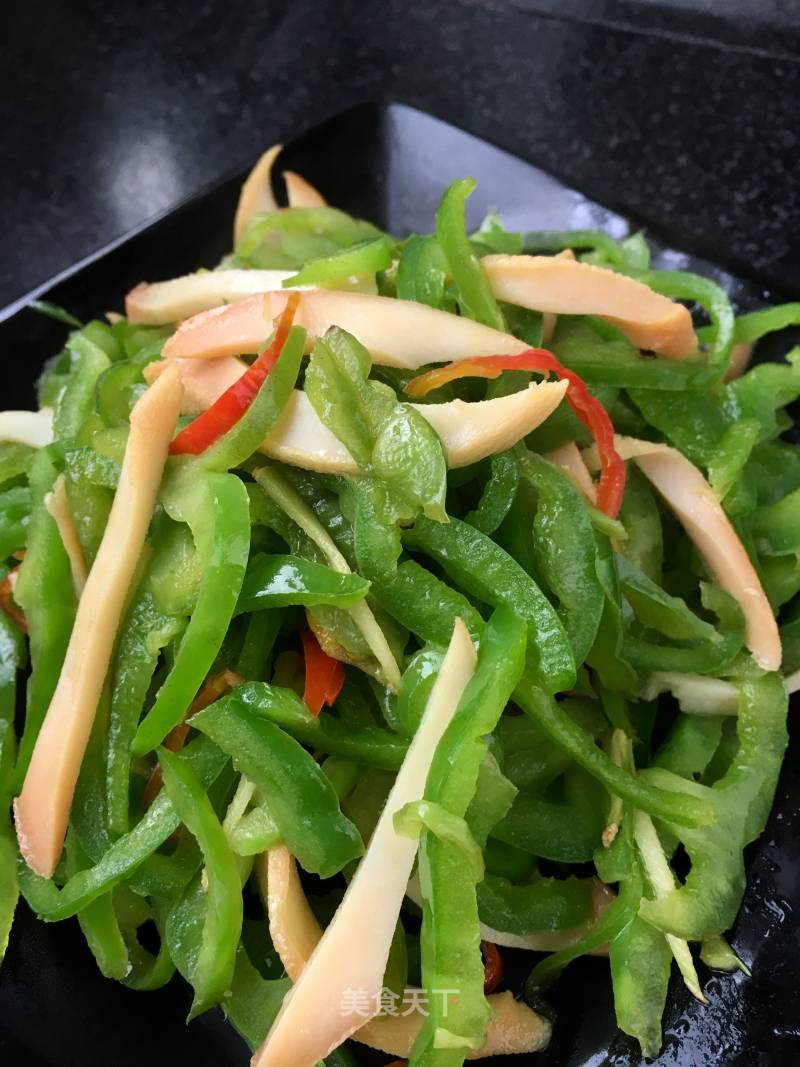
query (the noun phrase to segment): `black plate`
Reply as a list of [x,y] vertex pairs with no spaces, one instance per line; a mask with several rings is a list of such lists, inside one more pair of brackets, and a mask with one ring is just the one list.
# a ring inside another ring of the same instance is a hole
[[[580,195],[533,166],[433,118],[400,105],[365,105],[336,117],[289,144],[281,163],[306,175],[337,206],[370,219],[396,234],[429,230],[442,188],[453,178],[472,174],[480,183],[468,207],[476,223],[489,207],[498,209],[508,227],[530,229],[600,228],[621,237],[635,224]],[[192,1063],[193,1067],[237,1067],[248,1062],[247,1049],[216,1011],[183,1026],[191,995],[179,978],[159,993],[135,993],[99,976],[75,922],[47,925],[35,921],[21,904],[0,981],[0,1063],[10,1065],[148,1067]],[[673,980],[665,1018],[665,1049],[657,1063],[690,1067],[800,1064],[800,917],[794,910],[800,906],[800,738],[795,728],[768,828],[749,854],[747,895],[733,934],[733,946],[753,970],[753,977],[703,974],[709,1005],[703,1008]],[[84,319],[121,306],[125,292],[141,279],[156,280],[215,264],[230,245],[230,229],[242,175],[236,175],[61,276],[37,292]],[[492,1061],[511,1065],[529,1060],[541,1067],[631,1067],[642,1062],[637,1045],[616,1031],[607,962],[587,958],[572,965],[550,996],[556,1019],[553,1042],[545,1053]],[[28,297],[0,314],[0,350],[6,370],[3,407],[31,406],[34,380],[45,358],[61,348],[65,328],[25,308]],[[660,265],[696,269],[717,279],[729,290],[741,311],[771,298],[755,277],[746,282],[687,254],[670,251],[653,235]],[[717,263],[729,262],[726,248],[714,252]]]

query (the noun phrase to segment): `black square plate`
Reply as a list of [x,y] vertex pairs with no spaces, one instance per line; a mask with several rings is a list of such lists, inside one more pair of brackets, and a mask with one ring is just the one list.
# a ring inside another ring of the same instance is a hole
[[[332,119],[288,144],[280,163],[305,175],[338,207],[369,219],[395,234],[429,230],[442,189],[454,178],[473,174],[479,185],[469,205],[473,223],[494,207],[511,229],[601,228],[618,237],[628,233],[635,223],[591,201],[535,167],[428,115],[395,104],[364,105]],[[45,926],[20,905],[7,957],[0,974],[0,1063],[8,1065],[150,1067],[192,1063],[193,1067],[242,1067],[249,1061],[245,1045],[215,1011],[183,1026],[191,995],[180,978],[155,994],[134,993],[100,976],[74,922]],[[690,1067],[772,1065],[788,1067],[800,1061],[800,736],[795,728],[768,828],[749,853],[747,895],[733,934],[733,947],[753,969],[753,977],[703,974],[709,1005],[703,1008],[674,980],[665,1016],[665,1048],[657,1063]],[[230,247],[232,220],[242,175],[235,175],[69,271],[0,314],[0,351],[5,369],[3,407],[25,407],[33,404],[33,385],[45,358],[62,348],[64,327],[24,307],[31,296],[42,296],[86,319],[121,307],[125,292],[140,280],[160,280],[216,263]],[[571,965],[549,998],[557,1021],[549,1050],[524,1059],[543,1067],[631,1067],[642,1062],[637,1045],[616,1031],[607,962],[586,958]],[[683,252],[671,251],[651,233],[659,265],[700,271],[718,280],[732,295],[739,311],[753,308],[770,298],[756,278],[745,281]],[[713,253],[718,264],[730,261],[725,247]],[[524,1057],[507,1057],[493,1063],[522,1063]]]

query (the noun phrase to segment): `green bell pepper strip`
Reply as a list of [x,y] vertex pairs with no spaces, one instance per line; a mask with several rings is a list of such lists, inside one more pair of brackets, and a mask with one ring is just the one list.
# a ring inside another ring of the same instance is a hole
[[393,821],[395,832],[403,836],[416,839],[426,830],[439,841],[447,844],[459,850],[465,865],[465,874],[477,884],[482,880],[485,872],[481,849],[471,833],[465,818],[455,815],[439,804],[425,800],[407,803],[395,813]]
[[[478,870],[461,845],[427,831],[422,835],[418,866],[423,897],[422,976],[429,997],[429,1012],[409,1060],[410,1067],[445,1067],[463,1063],[464,1049],[481,1047],[491,1014],[483,994],[484,970],[479,945],[480,939],[476,884],[482,880],[483,862]],[[523,620],[504,607],[491,615],[480,646],[476,670],[436,751],[426,783],[425,800],[437,806],[466,828],[464,817],[476,789],[481,762],[487,750],[486,736],[494,729],[524,668],[527,629]],[[444,1009],[435,990],[458,989],[458,1000],[452,996]],[[441,1047],[442,1030],[453,1036],[448,1048]],[[468,835],[479,857],[480,849]]]
[[467,514],[465,520],[486,535],[492,535],[499,527],[508,514],[514,501],[519,481],[519,471],[517,459],[512,449],[491,456],[491,474],[484,486],[477,508]]
[[642,773],[651,783],[681,791],[689,798],[711,803],[717,818],[711,825],[701,828],[678,828],[673,819],[665,818],[666,826],[683,842],[693,864],[684,884],[660,899],[642,901],[641,917],[663,931],[687,940],[703,940],[721,933],[733,924],[745,887],[745,874],[742,854],[744,847],[762,832],[772,802],[787,740],[786,724],[787,698],[779,675],[769,674],[758,678],[746,678],[740,682],[741,697],[740,710],[736,723],[739,747],[727,772],[709,788],[678,777],[660,769],[653,769]]
[[284,999],[291,987],[289,978],[275,979],[265,979],[251,961],[244,946],[240,944],[237,950],[234,974],[228,990],[221,1005],[227,1019],[236,1029],[253,1052],[261,1045],[280,1009]]
[[[134,892],[142,896],[158,899],[171,900],[182,893],[202,865],[202,855],[192,835],[180,835],[176,849],[168,856],[158,852],[151,854],[127,878],[125,884]],[[212,785],[229,777],[230,768],[228,764]]]
[[392,264],[393,244],[388,237],[376,237],[360,242],[331,255],[311,260],[302,267],[297,274],[283,280],[282,288],[304,285],[325,286],[356,276],[364,276],[388,269]]
[[12,781],[12,791],[17,794],[21,788],[37,736],[56,687],[72,629],[76,604],[69,562],[56,525],[45,505],[45,497],[51,489],[58,473],[54,462],[58,451],[49,447],[39,451],[33,461],[30,472],[32,510],[26,555],[20,566],[15,592],[15,599],[25,614],[28,625],[31,674],[27,684],[25,724],[19,746],[17,764]]
[[709,483],[720,501],[724,501],[736,484],[760,436],[760,423],[755,419],[741,419],[727,427],[723,435],[717,444],[714,456],[707,463]]
[[[302,497],[273,468],[261,467],[252,471],[256,480],[265,493],[318,549],[331,568],[342,573],[350,573],[351,567],[328,532]],[[351,617],[378,663],[388,684],[393,687],[399,685],[401,673],[386,637],[367,603],[361,601],[356,607],[349,609]]]
[[681,598],[671,596],[659,584],[648,577],[639,567],[622,557],[617,557],[617,565],[622,591],[641,624],[675,640],[703,640],[718,644],[723,638],[713,625],[697,616]]
[[[0,612],[0,724],[13,721],[15,717],[17,690],[17,671],[26,665],[27,649],[24,635],[14,621],[4,612]],[[0,774],[0,797],[5,789],[10,789],[10,778],[7,782]]]
[[262,680],[266,678],[270,669],[275,642],[280,631],[283,613],[280,608],[262,608],[248,616],[244,637],[234,670],[248,680]]
[[[412,520],[418,511],[440,521],[446,521],[445,503],[447,468],[441,442],[426,420],[409,405],[399,401],[391,387],[368,379],[371,363],[368,351],[347,332],[334,328],[314,345],[305,380],[305,390],[321,421],[344,443],[367,478],[345,479],[354,497],[353,533],[356,558],[363,556],[373,566],[360,566],[367,578],[388,568],[400,551],[396,522]],[[376,547],[368,554],[370,529],[377,524],[384,534]],[[359,531],[367,543],[359,549]]]
[[663,560],[663,536],[661,518],[656,498],[645,477],[634,465],[629,465],[624,495],[620,513],[628,537],[619,547],[620,554],[637,566],[654,582],[660,583]]
[[5,559],[16,551],[26,547],[31,508],[31,490],[25,486],[15,486],[0,494],[0,559]]
[[[130,968],[128,949],[119,926],[113,904],[112,893],[110,889],[90,902],[77,913],[78,922],[103,977],[121,980],[125,978]],[[66,872],[69,878],[90,865],[90,859],[83,850],[73,830],[69,831],[66,844]]]
[[658,788],[613,763],[605,753],[596,746],[591,736],[568,715],[553,698],[537,687],[535,676],[527,669],[514,693],[514,701],[556,742],[569,752],[573,759],[606,786],[609,792],[620,797],[631,805],[659,818],[666,818],[683,827],[707,826],[715,817],[715,807],[709,800],[687,796],[681,791]]
[[306,373],[304,387],[309,400],[320,419],[347,448],[360,467],[368,469],[374,444],[375,430],[373,414],[370,409],[371,401],[383,400],[383,394],[374,391],[368,383],[371,361],[368,351],[350,335],[340,330],[333,330],[330,334],[316,342],[313,348]]
[[724,971],[729,973],[738,970],[751,978],[751,971],[744,962],[740,959],[722,936],[715,936],[701,943],[700,956],[703,963],[710,968]]
[[539,877],[527,884],[517,886],[508,880],[487,873],[477,888],[478,905],[481,922],[493,929],[518,935],[545,932],[556,932],[580,926],[589,921],[591,914],[591,879],[571,876],[563,879]]
[[715,642],[707,641],[685,646],[677,646],[653,643],[629,633],[626,637],[623,646],[623,654],[634,667],[644,672],[661,671],[669,672],[674,671],[690,673],[717,675],[723,672],[732,665],[742,648],[742,640],[738,634],[730,633],[721,635],[721,639]]
[[19,893],[17,878],[17,846],[16,837],[9,813],[11,783],[15,754],[15,738],[12,720],[0,717],[0,965],[7,947]]
[[367,477],[358,479],[349,479],[347,492],[352,501],[354,554],[357,568],[371,580],[391,579],[395,571],[402,549],[400,534],[400,522],[408,522],[414,518],[415,510],[404,505],[378,480]]
[[65,454],[65,462],[68,475],[76,482],[86,481],[93,486],[116,490],[121,472],[121,464],[115,460],[99,453],[93,447],[86,445],[80,445],[66,449]]
[[571,945],[550,955],[536,965],[528,978],[525,988],[526,996],[535,997],[539,988],[551,984],[571,961],[607,943],[612,943],[637,914],[643,895],[643,879],[640,865],[633,848],[631,820],[625,819],[612,845],[596,854],[595,862],[601,877],[606,883],[618,880],[619,888],[617,896],[586,929],[585,933]]
[[30,446],[18,442],[4,441],[0,443],[0,486],[27,474],[33,459],[36,450]]
[[331,783],[340,800],[347,796],[356,786],[360,773],[359,763],[344,757],[331,755],[326,758],[321,765],[324,773]]
[[461,306],[466,313],[477,321],[501,331],[505,331],[505,323],[485,274],[471,246],[466,232],[465,205],[467,199],[475,189],[477,183],[471,177],[452,182],[444,194],[436,214],[436,237],[446,260],[449,271],[457,287]]
[[730,417],[722,396],[712,391],[680,391],[657,388],[651,389],[629,389],[628,394],[635,404],[648,424],[660,432],[695,464],[706,467],[715,455],[718,445],[730,423]]
[[[641,387],[655,389],[687,390],[695,386],[700,364],[672,360],[665,357],[646,358],[616,329],[597,319],[586,317],[560,316],[553,336],[547,346],[566,365],[578,373],[594,392],[601,386]],[[558,440],[559,445],[577,439],[574,434]],[[558,447],[555,442],[548,447]]]
[[[359,763],[388,770],[398,770],[407,752],[408,743],[396,734],[377,726],[344,721],[326,712],[314,717],[296,693],[289,689],[260,682],[251,682],[236,687],[235,703],[257,719],[265,719],[305,745],[323,752],[355,760]],[[196,715],[191,722],[194,726],[198,720]]]
[[534,486],[537,496],[537,506],[533,524],[534,550],[538,575],[558,600],[560,616],[571,644],[576,665],[582,663],[594,643],[605,602],[604,591],[597,574],[595,539],[588,514],[578,491],[570,480],[552,465],[533,453],[518,450],[520,474]]
[[754,342],[759,340],[767,334],[778,331],[800,324],[800,303],[788,303],[781,305],[762,309],[737,317],[734,326],[734,338],[736,342]]
[[489,836],[493,829],[509,812],[518,793],[516,786],[504,775],[495,756],[491,751],[486,751],[480,765],[475,793],[467,809],[465,819],[473,836],[481,848],[485,848]]
[[[237,260],[252,260],[252,266],[299,267],[312,258],[323,256],[365,240],[382,236],[381,231],[370,223],[353,218],[340,210],[326,207],[295,208],[258,214],[251,219],[237,243],[235,253]],[[263,241],[271,234],[277,234],[284,247],[276,250],[284,257],[278,262],[262,262],[258,254]]]
[[[800,592],[800,554],[777,557],[763,557],[757,561],[757,572],[760,576],[762,585],[772,608],[775,612]],[[747,549],[752,551],[752,544],[746,536],[741,538]]]
[[616,270],[624,271],[626,267],[626,258],[624,250],[616,240],[602,231],[590,230],[576,230],[572,231],[533,231],[523,234],[523,248],[526,253],[555,253],[568,249],[586,249],[600,254],[606,264]]
[[424,304],[437,309],[442,309],[445,303],[445,287],[447,275],[447,264],[440,245],[433,235],[422,236],[412,235],[402,243],[396,277],[397,297],[402,300],[409,300]]
[[625,650],[625,629],[622,606],[622,598],[615,555],[607,537],[595,531],[597,577],[604,590],[605,601],[601,620],[594,643],[586,658],[586,662],[596,671],[604,688],[614,691],[631,692],[637,688],[637,677]]
[[425,641],[444,647],[448,644],[454,617],[461,617],[474,640],[478,639],[483,629],[483,621],[479,613],[465,597],[413,560],[407,560],[398,565],[396,573],[390,578],[372,582],[370,597],[395,619]]
[[468,524],[452,517],[448,524],[436,523],[420,516],[413,528],[404,532],[403,539],[407,547],[424,552],[438,562],[454,582],[482,601],[495,606],[505,605],[524,617],[529,626],[528,653],[549,692],[569,689],[575,683],[575,662],[568,639],[557,613],[534,581],[513,558],[488,537]]
[[187,522],[192,531],[200,557],[205,563],[205,571],[196,606],[178,649],[173,666],[158,693],[154,704],[139,725],[132,747],[135,755],[142,755],[151,750],[181,721],[213,663],[235,609],[248,559],[250,536],[248,496],[241,480],[233,475],[211,474],[192,479],[190,467],[185,467],[162,490],[165,507],[174,520]]
[[73,361],[64,390],[57,403],[54,418],[54,436],[56,441],[63,444],[75,441],[81,428],[93,410],[95,398],[95,386],[100,374],[110,366],[110,360],[106,353],[86,335],[83,330],[70,336],[67,346]]
[[536,873],[536,863],[535,858],[491,837],[484,846],[484,857],[487,873],[518,883],[527,883]]
[[572,945],[549,956],[538,964],[532,972],[526,985],[526,992],[533,994],[538,987],[550,984],[570,962],[608,942],[612,943],[635,916],[642,899],[642,882],[640,873],[620,882],[618,895],[589,927],[584,935]]
[[562,863],[581,863],[590,861],[599,844],[605,824],[605,809],[607,802],[605,791],[585,772],[573,766],[566,774],[565,800],[557,801],[526,793],[518,795],[508,815],[499,822],[492,832],[492,836],[534,856]]
[[106,816],[110,837],[118,837],[127,832],[129,828],[131,746],[158,661],[160,650],[181,632],[183,621],[158,611],[150,591],[142,590],[137,593],[127,613],[118,641],[111,674],[112,679],[105,761]]
[[90,568],[97,554],[108,520],[113,502],[114,494],[112,490],[95,484],[87,478],[74,476],[68,466],[65,476],[66,495],[73,518],[86,564]]
[[221,1000],[232,980],[235,963],[235,956],[242,928],[243,908],[238,868],[225,834],[202,785],[184,760],[162,747],[158,752],[166,791],[180,819],[197,840],[203,854],[207,882],[206,895],[206,918],[204,923],[201,946],[191,973],[194,996],[189,1018],[194,1018]]
[[129,420],[130,412],[136,401],[147,388],[142,372],[142,368],[159,357],[160,351],[145,354],[145,359],[134,359],[121,361],[113,364],[100,374],[95,385],[95,402],[98,414],[107,427],[127,426]]
[[[114,892],[114,905],[119,926],[127,946],[130,963],[130,970],[123,980],[123,984],[130,989],[145,991],[160,989],[170,981],[176,970],[165,941],[164,930],[167,906],[163,900],[156,901],[153,907],[126,886],[118,886]],[[137,936],[138,928],[151,919],[160,936],[160,945],[155,955],[141,945]]]
[[792,555],[800,552],[800,488],[784,497],[776,503],[758,508],[743,520],[759,554],[770,556]]
[[717,715],[695,715],[680,713],[653,759],[652,766],[664,769],[688,779],[697,780],[705,771],[718,748],[721,739],[724,717]]
[[[284,842],[303,868],[324,877],[331,877],[363,852],[360,835],[350,821],[342,815],[335,792],[315,761],[295,739],[271,722],[250,703],[240,698],[237,693],[221,700],[193,717],[192,724],[232,756],[235,766],[255,784],[264,797]],[[271,687],[250,682],[244,691],[269,693]]]
[[102,350],[111,361],[119,360],[125,355],[114,327],[108,323],[97,319],[92,319],[77,334],[70,337],[70,341],[88,341]]
[[269,811],[267,805],[261,804],[248,812],[230,834],[231,847],[238,856],[252,856],[261,854],[281,841],[281,836],[276,824]]
[[421,648],[411,659],[402,677],[398,692],[397,713],[401,728],[407,737],[413,737],[421,721],[429,697],[444,658],[444,652],[442,646]]
[[[503,717],[495,733],[503,751],[502,765],[505,776],[519,789],[540,793],[566,770],[572,762],[572,757],[540,729],[532,719],[525,715]],[[567,714],[595,739],[607,731],[608,727],[605,717],[596,702],[577,699],[566,699],[559,702],[559,708]]]
[[707,387],[719,381],[729,366],[731,349],[734,338],[734,316],[730,301],[724,290],[710,279],[684,271],[652,270],[640,276],[639,280],[657,292],[672,299],[695,301],[701,305],[711,319],[711,348],[703,365],[696,375],[694,385]]
[[83,323],[73,315],[65,309],[48,301],[42,300],[32,300],[27,306],[33,310],[63,324],[80,329],[83,327]]
[[187,461],[187,470],[223,472],[238,467],[253,455],[278,421],[296,384],[305,347],[306,331],[301,327],[293,326],[282,348],[278,358],[258,392],[246,410],[228,431],[197,456]]
[[656,1058],[662,1049],[662,1022],[672,961],[672,954],[664,935],[635,914],[610,942],[609,953],[617,1025],[624,1032],[638,1040],[644,1057]]
[[478,242],[494,251],[509,254],[520,254],[523,249],[523,234],[516,232],[508,231],[503,224],[501,218],[491,209],[482,221],[478,231],[469,236],[472,242]]
[[[35,874],[22,860],[18,860],[18,874],[21,890],[30,907],[45,921],[57,921],[74,915],[97,897],[121,882],[129,880],[155,852],[175,831],[182,821],[166,793],[162,791],[136,826],[112,844],[102,858],[91,867],[75,874],[60,891],[54,883]],[[187,745],[180,755],[206,789],[214,782],[228,763],[228,757],[205,738],[198,738]],[[158,859],[168,861],[168,857],[159,856]]]
[[259,611],[264,608],[283,607],[295,605],[312,606],[323,604],[344,608],[352,607],[362,600],[369,590],[370,582],[356,574],[343,574],[323,565],[310,562],[288,555],[258,555],[252,558],[245,575],[235,613]]

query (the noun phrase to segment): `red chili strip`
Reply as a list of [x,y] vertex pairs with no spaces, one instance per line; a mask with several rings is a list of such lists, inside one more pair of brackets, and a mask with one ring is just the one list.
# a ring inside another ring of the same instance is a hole
[[625,466],[614,446],[614,428],[607,411],[600,401],[591,394],[582,378],[573,371],[563,365],[554,354],[545,349],[531,348],[517,356],[495,355],[468,359],[443,366],[413,378],[405,387],[405,392],[414,397],[420,397],[432,390],[461,377],[475,377],[496,378],[505,370],[526,370],[546,374],[551,373],[568,382],[566,398],[576,416],[591,432],[596,442],[600,459],[600,477],[598,487],[598,508],[614,519],[619,513],[625,486],[626,476]]
[[315,716],[320,715],[323,705],[332,706],[338,697],[345,680],[344,666],[341,662],[327,655],[310,629],[302,629],[301,634],[305,666],[305,687],[303,699],[311,714]]
[[488,994],[493,992],[503,979],[504,971],[504,964],[503,957],[494,943],[486,941],[481,941],[481,949],[484,965],[484,992]]

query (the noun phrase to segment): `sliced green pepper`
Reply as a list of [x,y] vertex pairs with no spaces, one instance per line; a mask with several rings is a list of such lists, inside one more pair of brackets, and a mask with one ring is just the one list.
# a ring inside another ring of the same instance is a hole
[[537,585],[515,560],[489,538],[468,524],[452,518],[448,524],[435,523],[421,516],[412,529],[404,532],[404,541],[408,547],[424,552],[438,561],[453,580],[472,595],[494,606],[506,605],[525,618],[529,626],[528,656],[536,664],[544,685],[552,692],[571,688],[575,680],[574,658],[565,632],[557,614]]
[[[483,993],[484,970],[480,952],[476,883],[482,880],[483,870],[475,871],[468,854],[455,842],[425,831],[421,841],[419,868],[423,896],[422,975],[429,997],[429,1014],[411,1053],[410,1065],[441,1066],[462,1064],[465,1050],[482,1046],[490,1015]],[[491,616],[481,643],[476,670],[465,691],[455,715],[438,746],[427,780],[425,798],[466,827],[464,817],[476,788],[481,761],[486,751],[485,735],[493,730],[523,670],[527,629],[523,621],[509,610],[500,608]],[[435,990],[458,989],[458,998],[452,997],[444,1009]],[[446,1048],[440,1039],[443,1029],[451,1035]],[[469,837],[480,858],[479,848]]]
[[46,508],[45,497],[50,491],[57,475],[54,449],[46,448],[38,452],[31,467],[32,513],[26,555],[20,566],[14,597],[24,612],[28,624],[31,672],[26,691],[26,714],[13,781],[13,792],[20,791],[38,733],[55,689],[70,637],[76,603],[69,562],[56,525]]
[[460,306],[470,317],[501,331],[505,331],[505,323],[483,269],[473,251],[466,233],[465,206],[466,201],[476,187],[475,179],[467,178],[453,182],[443,196],[436,214],[436,236],[458,290]]
[[160,748],[158,754],[166,791],[179,817],[199,843],[205,863],[206,881],[206,916],[203,928],[201,945],[192,969],[191,980],[195,992],[189,1018],[194,1018],[220,1001],[231,983],[235,964],[235,956],[242,928],[243,908],[238,868],[222,827],[200,782],[187,763],[166,749]]
[[[342,815],[336,793],[314,760],[299,743],[240,698],[238,693],[225,698],[194,716],[192,724],[232,756],[235,764],[258,787],[268,804],[283,841],[305,869],[329,878],[362,853],[363,847],[360,836],[350,821]],[[253,690],[259,683],[250,683],[244,690]],[[272,688],[261,685],[259,689],[268,691]]]

